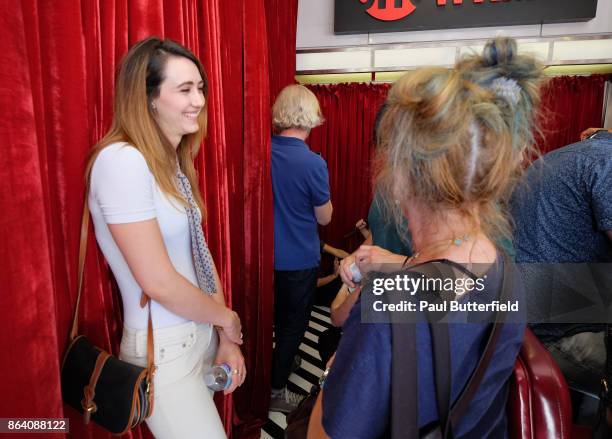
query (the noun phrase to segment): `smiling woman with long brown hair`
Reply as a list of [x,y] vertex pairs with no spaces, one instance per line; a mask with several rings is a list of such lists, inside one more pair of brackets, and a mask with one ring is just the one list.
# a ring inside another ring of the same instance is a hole
[[[89,204],[98,243],[108,262],[121,292],[124,315],[124,327],[120,355],[123,360],[142,366],[147,365],[147,324],[150,311],[154,332],[154,359],[157,370],[154,379],[154,410],[147,423],[156,438],[226,437],[210,391],[205,387],[203,375],[212,364],[227,363],[233,371],[232,385],[225,392],[233,392],[245,379],[246,371],[239,345],[242,337],[240,320],[235,312],[226,307],[220,281],[202,232],[201,223],[204,210],[193,161],[206,130],[207,113],[206,102],[208,85],[206,74],[199,60],[186,48],[170,40],[148,38],[132,47],[122,62],[116,84],[113,122],[109,131],[93,150],[87,169]],[[150,298],[150,306],[140,306],[143,295]]]

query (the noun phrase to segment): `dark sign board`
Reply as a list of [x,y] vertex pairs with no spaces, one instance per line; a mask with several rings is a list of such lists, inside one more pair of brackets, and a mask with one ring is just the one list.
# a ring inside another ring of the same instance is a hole
[[586,21],[595,17],[597,6],[597,0],[335,0],[335,11],[334,30],[336,34],[391,32],[494,26],[499,26]]

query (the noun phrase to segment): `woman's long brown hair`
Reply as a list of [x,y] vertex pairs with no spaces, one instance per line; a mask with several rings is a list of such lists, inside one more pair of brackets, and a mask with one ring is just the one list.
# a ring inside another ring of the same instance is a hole
[[164,69],[169,56],[185,57],[196,65],[204,82],[204,95],[207,99],[208,83],[206,73],[202,65],[192,52],[174,41],[150,37],[133,46],[122,61],[116,83],[114,102],[114,114],[110,129],[91,151],[86,169],[86,179],[88,187],[94,162],[100,151],[108,145],[118,142],[125,142],[136,148],[144,157],[158,185],[164,193],[175,198],[185,206],[187,202],[178,191],[175,183],[177,160],[180,167],[190,182],[195,200],[204,215],[204,204],[199,188],[196,172],[193,161],[199,150],[201,141],[206,136],[207,116],[207,103],[198,116],[199,130],[195,133],[184,135],[176,149],[172,146],[160,129],[151,112],[151,101],[159,95],[160,86],[164,79]]

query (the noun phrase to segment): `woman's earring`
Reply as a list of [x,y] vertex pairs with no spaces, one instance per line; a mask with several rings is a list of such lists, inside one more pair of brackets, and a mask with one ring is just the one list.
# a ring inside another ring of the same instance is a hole
[[153,102],[151,105],[151,110],[154,114],[155,113],[157,112],[157,108],[155,104]]

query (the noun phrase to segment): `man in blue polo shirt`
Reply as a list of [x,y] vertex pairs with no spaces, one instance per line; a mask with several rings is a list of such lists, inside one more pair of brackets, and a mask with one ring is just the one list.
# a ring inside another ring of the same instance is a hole
[[272,163],[271,170],[274,201],[275,307],[275,347],[272,366],[272,395],[270,411],[290,412],[298,406],[301,396],[288,390],[286,386],[291,370],[292,364],[309,321],[319,271],[320,247],[317,224],[326,225],[331,221],[332,211],[326,162],[318,155],[310,150],[305,141],[311,129],[321,124],[323,120],[317,99],[311,91],[301,85],[290,85],[281,91],[272,109],[274,131],[279,134],[272,137]]

